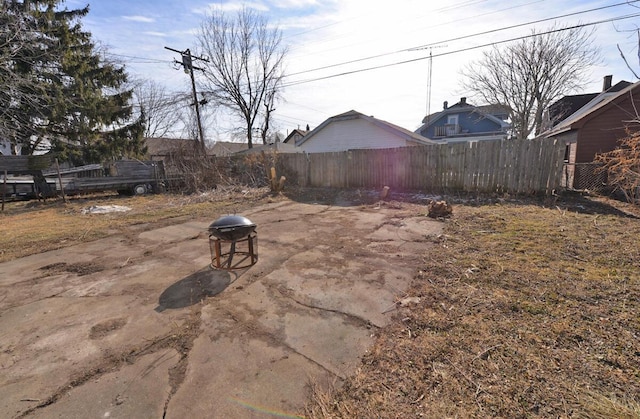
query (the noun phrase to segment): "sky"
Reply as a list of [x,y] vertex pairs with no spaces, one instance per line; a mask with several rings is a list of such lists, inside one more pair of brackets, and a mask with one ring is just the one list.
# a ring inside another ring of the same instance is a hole
[[[123,63],[131,77],[155,80],[171,92],[190,92],[190,78],[173,61],[181,57],[165,47],[197,53],[197,33],[212,7],[233,13],[242,6],[256,9],[282,30],[284,44],[288,46],[284,100],[277,105],[273,117],[275,127],[286,136],[294,128],[315,127],[331,116],[353,110],[414,130],[419,127],[424,116],[442,109],[444,100],[451,105],[466,97],[473,104],[479,105],[462,86],[462,72],[466,66],[473,66],[494,43],[499,47],[511,39],[547,30],[554,26],[590,25],[594,30],[594,46],[600,48],[602,62],[590,69],[590,76],[580,94],[601,91],[603,76],[612,75],[614,84],[621,80],[636,81],[634,74],[627,68],[618,50],[618,45],[636,73],[640,73],[639,53],[640,1],[609,0],[605,1],[571,0],[442,0],[438,2],[422,0],[288,0],[221,1],[190,0],[67,0],[65,6],[71,9],[90,5],[90,12],[81,22],[85,30],[91,32],[94,40],[107,47],[109,57]],[[208,141],[230,140],[228,132],[221,128],[236,123],[223,114],[204,125]],[[595,25],[591,23],[613,20]]]

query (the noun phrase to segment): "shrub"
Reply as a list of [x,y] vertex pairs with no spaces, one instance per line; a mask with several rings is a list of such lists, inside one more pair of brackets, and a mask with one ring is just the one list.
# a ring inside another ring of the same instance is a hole
[[615,191],[620,191],[630,203],[638,203],[640,196],[640,131],[633,131],[627,128],[627,136],[619,141],[619,145],[614,150],[596,155],[595,161],[603,164],[603,167],[596,170],[600,171],[606,171],[608,179],[607,182]]

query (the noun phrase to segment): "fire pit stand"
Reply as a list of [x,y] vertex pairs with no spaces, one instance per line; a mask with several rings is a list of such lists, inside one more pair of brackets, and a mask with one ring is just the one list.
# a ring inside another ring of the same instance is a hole
[[209,242],[212,261],[211,265],[213,269],[234,270],[247,268],[254,265],[258,261],[256,225],[246,218],[241,216],[234,215],[221,217],[209,226]]

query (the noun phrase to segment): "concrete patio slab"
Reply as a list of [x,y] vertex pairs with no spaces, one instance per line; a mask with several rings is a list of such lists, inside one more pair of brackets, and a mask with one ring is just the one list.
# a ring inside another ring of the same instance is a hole
[[207,229],[209,223],[223,214],[212,214],[211,220],[189,220],[157,229],[137,229],[86,244],[64,248],[0,264],[0,348],[0,410],[10,417],[153,417],[264,418],[276,416],[298,417],[308,399],[308,383],[338,383],[356,370],[360,358],[374,342],[376,331],[390,322],[396,302],[403,296],[443,225],[424,216],[425,208],[407,203],[399,206],[334,206],[283,201],[259,206],[242,213],[257,224],[259,262],[248,269],[231,272],[212,270]]

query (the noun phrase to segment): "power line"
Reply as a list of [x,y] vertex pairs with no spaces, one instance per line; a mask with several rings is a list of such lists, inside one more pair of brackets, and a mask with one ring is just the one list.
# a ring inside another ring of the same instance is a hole
[[[474,34],[457,37],[443,42],[451,42],[469,38],[472,37],[494,33],[501,31],[544,22],[578,15],[595,11],[600,11],[606,9],[638,2],[639,0],[630,0],[612,5],[603,6],[596,8],[570,13],[549,18],[541,19],[529,22],[486,31]],[[436,44],[440,44],[442,42],[435,42],[413,48],[412,50],[424,49]]]
[[298,124],[296,125],[305,124],[309,122],[309,121],[294,117],[280,114],[278,114],[271,117],[274,121],[274,122],[278,122],[284,125],[285,124]]
[[509,26],[457,37],[409,48],[394,51],[356,59],[344,62],[323,66],[301,71],[286,75],[289,77],[341,66],[383,57],[400,53],[414,51],[428,48],[435,45],[466,39],[479,36],[517,28],[549,21],[578,15],[620,6],[638,2],[639,0],[631,0],[606,6],[565,14]]
[[[462,40],[526,26],[549,21],[607,9],[639,2],[640,0],[629,0],[627,1],[618,3],[551,17],[528,22],[494,29],[435,42],[379,54],[338,63],[323,66],[288,74],[284,77],[289,77],[361,62],[405,52],[415,51],[428,48],[434,45]],[[171,63],[171,61],[152,58],[112,53],[106,52],[105,55],[110,55],[116,57],[129,58],[128,63],[144,64]],[[330,24],[299,33],[302,34],[334,25]],[[463,5],[457,5],[456,8],[460,8]],[[453,52],[467,51],[466,49]],[[353,72],[348,72],[344,74],[350,74]],[[142,60],[136,62],[132,60]],[[438,54],[438,56],[447,54]],[[367,71],[365,69],[360,71]]]
[[[557,29],[508,39],[479,45],[441,53],[432,55],[432,57],[437,57],[455,54],[505,43],[529,38],[558,32],[607,23],[636,17],[640,17],[640,12],[632,14],[604,20]],[[311,79],[295,81],[283,84],[283,88],[339,77],[368,71],[390,67],[405,64],[416,62],[431,58],[431,55],[422,57],[406,60],[350,71],[340,73]]]
[[[420,20],[422,23],[428,15],[430,20],[434,14],[441,12],[448,12],[458,10],[481,3],[487,2],[489,0],[467,0],[456,4],[443,6],[435,9],[429,10],[424,14],[420,15],[413,15],[411,20]],[[357,17],[353,17],[345,20],[341,20],[293,34],[285,36],[284,38],[294,37],[307,33],[355,20],[361,20],[365,17],[375,13],[371,11],[368,13],[359,13]],[[533,3],[545,2],[547,0],[535,0],[527,3],[501,9],[482,14],[483,15],[496,13],[529,5]],[[332,38],[324,38],[321,42],[327,42],[332,40],[344,38],[349,35],[339,35]],[[351,46],[373,41],[366,41],[321,51],[324,52]],[[468,18],[459,19],[449,22],[442,23],[436,26],[457,22],[463,20],[475,18],[476,16]],[[302,43],[292,49],[306,48],[306,44]],[[405,18],[400,19],[396,19],[395,22],[400,22],[410,20]],[[384,22],[388,23],[387,18]],[[372,7],[367,10],[373,10]]]
[[[142,57],[128,55],[118,54],[108,52],[104,52],[105,55],[109,55],[115,57],[120,57],[129,59],[128,63],[129,62],[137,63],[142,64],[148,64],[167,63],[171,63],[171,61],[158,59],[154,58]],[[142,60],[140,61],[132,61],[130,60]]]

